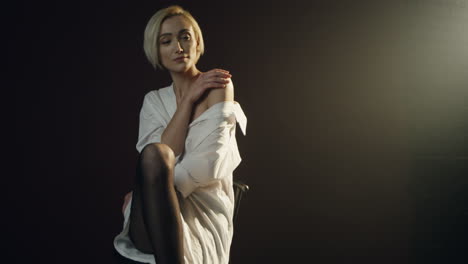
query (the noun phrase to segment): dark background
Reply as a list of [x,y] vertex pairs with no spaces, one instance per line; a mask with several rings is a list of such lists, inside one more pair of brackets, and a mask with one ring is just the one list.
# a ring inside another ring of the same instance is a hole
[[247,137],[238,132],[238,142],[243,161],[234,176],[252,187],[243,199],[231,250],[231,263],[465,263],[468,259],[468,34],[468,0],[411,0],[386,3],[371,1],[167,1],[23,1],[3,10],[7,87],[15,92],[15,100],[5,114],[14,113],[15,125],[12,157],[14,172],[7,175],[5,220],[8,263],[118,263],[113,250],[113,239],[121,231],[123,220],[121,209],[124,194],[131,190],[135,169],[139,111],[145,93],[171,83],[168,73],[153,70],[143,53],[143,31],[149,18],[160,8],[176,3],[189,10],[198,21],[204,34],[206,49],[197,66],[203,71],[219,67],[232,73],[236,96],[248,118]]

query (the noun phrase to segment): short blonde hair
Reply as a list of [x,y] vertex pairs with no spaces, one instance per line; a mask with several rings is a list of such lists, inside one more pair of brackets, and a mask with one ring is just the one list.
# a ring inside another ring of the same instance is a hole
[[191,14],[188,11],[177,5],[173,5],[166,8],[158,10],[150,19],[145,29],[144,36],[144,50],[147,58],[155,69],[165,69],[160,60],[159,51],[159,44],[158,37],[160,33],[162,23],[168,18],[179,15],[183,16],[189,20],[195,32],[195,37],[198,43],[198,50],[199,52],[195,61],[197,62],[200,57],[204,52],[204,43],[202,33],[200,28],[198,24]]

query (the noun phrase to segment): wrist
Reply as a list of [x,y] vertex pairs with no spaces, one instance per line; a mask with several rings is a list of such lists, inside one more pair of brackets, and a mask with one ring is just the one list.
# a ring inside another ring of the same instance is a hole
[[181,105],[187,105],[191,107],[194,103],[191,99],[186,96],[186,97],[181,98]]

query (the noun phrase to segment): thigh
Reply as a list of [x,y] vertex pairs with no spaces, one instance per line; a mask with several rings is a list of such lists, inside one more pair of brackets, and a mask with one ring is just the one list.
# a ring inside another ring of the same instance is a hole
[[151,254],[153,253],[152,246],[151,242],[144,223],[142,207],[143,206],[142,202],[141,193],[139,186],[137,185],[133,192],[131,205],[130,216],[130,223],[129,234],[130,238],[137,249],[144,253]]

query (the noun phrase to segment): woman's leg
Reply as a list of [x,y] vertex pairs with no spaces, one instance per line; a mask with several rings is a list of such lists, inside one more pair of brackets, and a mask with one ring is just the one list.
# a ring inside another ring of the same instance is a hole
[[137,178],[134,191],[130,218],[130,237],[139,251],[147,253],[154,253],[157,264],[172,263],[184,263],[184,259],[182,222],[180,216],[180,210],[173,179],[173,175],[175,160],[172,150],[165,144],[156,143],[154,144],[148,144],[141,152],[137,166]]

